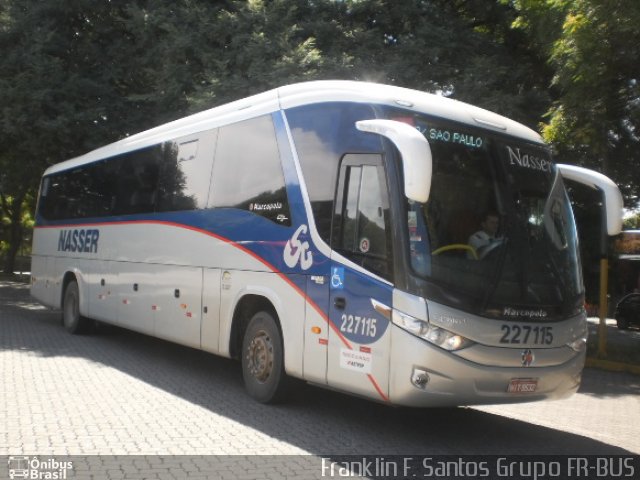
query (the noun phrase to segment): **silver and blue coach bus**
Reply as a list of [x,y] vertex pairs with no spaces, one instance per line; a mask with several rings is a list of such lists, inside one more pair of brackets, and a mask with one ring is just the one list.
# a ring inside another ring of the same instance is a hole
[[[44,304],[62,310],[63,324],[70,333],[84,332],[96,322],[106,322],[241,361],[246,391],[260,402],[281,400],[291,377],[395,405],[430,406],[519,402],[566,397],[578,389],[585,356],[587,334],[582,277],[575,226],[563,176],[604,191],[609,235],[620,231],[622,203],[619,191],[608,178],[584,168],[556,165],[539,135],[514,121],[463,103],[413,90],[360,82],[324,81],[286,86],[157,127],[49,168],[41,180],[33,248],[32,295]],[[481,247],[470,238],[481,230],[488,215],[494,219],[490,243]]]

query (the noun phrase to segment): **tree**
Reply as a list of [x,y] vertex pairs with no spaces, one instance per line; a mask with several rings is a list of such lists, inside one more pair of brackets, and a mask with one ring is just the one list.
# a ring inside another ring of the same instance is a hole
[[209,21],[206,29],[201,32],[197,41],[202,66],[202,78],[190,100],[191,110],[198,110],[241,98],[289,83],[348,75],[350,58],[333,48],[345,32],[336,17],[345,9],[341,2],[311,2],[304,0],[271,0],[229,1],[226,6],[214,12],[209,12]]
[[11,246],[5,257],[4,271],[11,272],[22,237],[20,220],[26,198],[36,192],[40,175],[46,167],[183,114],[187,108],[186,93],[193,85],[188,54],[184,61],[167,64],[158,59],[168,58],[167,52],[186,53],[194,44],[194,39],[181,40],[172,21],[172,2],[153,2],[157,7],[153,15],[148,12],[146,1],[123,4],[77,0],[62,3],[27,0],[4,0],[0,17],[0,48],[4,53],[0,61],[0,192],[5,200],[0,205],[11,222],[7,227]]
[[201,63],[204,67],[204,79],[190,100],[192,109],[199,109],[239,98],[287,83],[328,78],[364,80],[392,84],[434,92],[472,102],[537,127],[549,101],[545,88],[551,77],[550,69],[526,47],[526,35],[509,27],[517,14],[513,7],[497,2],[488,5],[486,1],[412,0],[325,1],[311,2],[307,0],[231,1],[215,12],[207,29],[198,35]]
[[611,176],[622,189],[628,207],[637,205],[640,193],[640,173],[638,169],[640,138],[640,66],[636,60],[640,55],[640,3],[621,0],[575,0],[560,2],[553,0],[538,1],[530,0],[513,1],[521,15],[516,27],[526,30],[537,45],[544,49],[554,72],[552,87],[553,100],[543,131],[544,135],[556,148],[562,162],[588,166]]
[[640,229],[640,213],[634,213],[636,214],[631,215],[624,219],[623,226],[624,229],[627,230],[636,229]]
[[[66,32],[60,32],[56,19],[68,13],[41,3],[11,0],[1,18],[0,48],[5,53],[0,61],[0,103],[3,107],[0,118],[0,128],[2,132],[0,139],[0,191],[2,199],[0,206],[10,221],[8,234],[10,247],[5,258],[4,271],[13,272],[14,260],[22,239],[21,216],[28,193],[35,191],[39,175],[46,165],[72,156],[83,146],[71,141],[75,137],[62,133],[75,131],[82,137],[82,124],[100,117],[79,106],[88,97],[99,97],[101,93],[98,85],[87,75],[81,73],[77,67],[87,57],[59,40]],[[73,29],[78,38],[82,38],[81,29]]]
[[343,17],[346,37],[337,37],[337,51],[348,52],[354,63],[350,74],[355,78],[399,85],[440,94],[476,104],[536,127],[549,104],[545,84],[550,75],[542,62],[526,46],[525,35],[509,27],[517,15],[513,8],[500,2],[435,0],[431,1],[409,0],[376,0],[361,2],[345,2],[348,6]]
[[[201,0],[137,0],[126,2],[0,0],[0,190],[9,201],[4,203],[12,230],[30,193],[34,198],[39,176],[47,166],[181,116],[287,83],[330,78],[369,80],[424,90],[477,104],[538,128],[545,112],[549,112],[545,133],[566,162],[606,165],[631,199],[640,186],[630,165],[636,158],[638,110],[637,63],[624,61],[638,55],[638,34],[634,29],[640,8],[621,0],[493,0],[231,0],[212,2]],[[608,8],[615,15],[608,21]]]

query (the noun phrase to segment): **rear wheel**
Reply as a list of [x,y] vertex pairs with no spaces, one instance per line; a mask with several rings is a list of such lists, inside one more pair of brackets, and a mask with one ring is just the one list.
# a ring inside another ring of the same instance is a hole
[[77,281],[73,280],[66,285],[63,298],[62,313],[62,318],[64,327],[69,333],[74,334],[86,333],[89,329],[89,320],[80,315],[79,300],[79,290]]
[[251,319],[244,335],[242,349],[242,368],[245,387],[250,396],[262,403],[276,403],[284,399],[286,395],[288,380],[284,368],[283,341],[276,321],[271,313],[262,311],[255,314]]

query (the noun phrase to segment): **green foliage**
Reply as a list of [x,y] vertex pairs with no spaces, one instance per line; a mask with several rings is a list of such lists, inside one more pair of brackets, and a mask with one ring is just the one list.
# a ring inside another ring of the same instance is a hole
[[640,193],[640,177],[638,173],[638,155],[640,119],[640,64],[636,61],[640,56],[640,3],[623,0],[594,0],[548,1],[518,0],[517,4],[521,14],[520,26],[528,31],[544,49],[554,72],[552,85],[554,97],[543,132],[545,137],[556,146],[562,162],[586,165],[599,170],[613,177],[620,186],[629,206],[636,206]]
[[[613,0],[225,0],[134,0],[127,2],[0,0],[0,147],[0,194],[15,199],[33,198],[42,171],[50,165],[143,130],[196,111],[288,83],[329,78],[368,80],[430,91],[479,105],[541,129],[556,148],[562,162],[582,164],[608,172],[621,185],[627,201],[636,202],[640,191],[637,165],[639,108],[640,2]],[[7,210],[12,238],[16,238],[20,216],[15,208]]]
[[[316,45],[316,38],[307,26],[308,18],[315,18],[316,13],[322,15],[321,8],[314,8],[310,2],[285,0],[267,1],[254,0],[246,2],[229,2],[228,6],[217,11],[211,20],[212,24],[199,38],[202,80],[196,87],[189,100],[193,109],[197,110],[266,90],[283,84],[320,78],[322,71],[330,68],[334,60],[326,58]],[[324,8],[326,2],[320,2]]]
[[623,230],[636,230],[640,229],[640,213],[636,213],[626,217],[623,222]]

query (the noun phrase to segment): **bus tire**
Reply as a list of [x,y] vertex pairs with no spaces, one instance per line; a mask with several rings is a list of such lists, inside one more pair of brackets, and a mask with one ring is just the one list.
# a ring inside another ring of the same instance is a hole
[[89,329],[89,321],[87,318],[80,316],[79,299],[80,301],[79,289],[77,281],[73,280],[66,285],[63,297],[62,314],[63,325],[68,332],[72,334],[77,334],[86,333]]
[[284,353],[282,337],[276,321],[271,313],[264,311],[260,311],[253,315],[243,337],[241,362],[245,387],[249,395],[259,402],[267,404],[276,403],[283,400],[286,395],[288,380],[284,368]]

